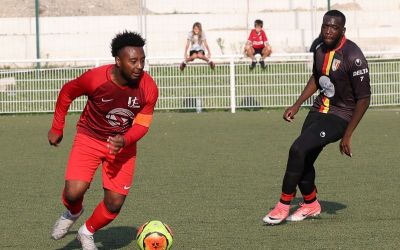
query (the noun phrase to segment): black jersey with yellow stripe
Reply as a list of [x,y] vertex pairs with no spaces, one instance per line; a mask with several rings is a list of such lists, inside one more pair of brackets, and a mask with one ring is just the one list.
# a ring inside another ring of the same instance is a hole
[[360,48],[355,43],[343,36],[342,40],[337,48],[333,50],[328,49],[324,44],[318,47],[314,53],[313,75],[320,91],[311,109],[318,112],[325,113],[330,113],[338,116],[348,121],[351,119],[357,100],[371,96],[369,70],[368,63]]

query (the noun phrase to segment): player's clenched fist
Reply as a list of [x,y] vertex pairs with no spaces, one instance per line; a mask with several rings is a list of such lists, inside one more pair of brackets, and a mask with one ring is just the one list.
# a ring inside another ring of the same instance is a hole
[[298,112],[299,108],[300,107],[294,106],[290,106],[292,107],[287,108],[284,113],[283,118],[285,120],[289,122],[292,122],[294,118],[294,115]]
[[119,153],[119,152],[125,145],[125,141],[124,137],[120,135],[117,135],[113,137],[110,136],[107,140],[108,144],[107,145],[110,154],[115,154]]
[[50,145],[54,146],[58,146],[58,144],[62,141],[63,137],[63,135],[59,135],[55,133],[50,130],[49,129],[48,136],[48,140]]

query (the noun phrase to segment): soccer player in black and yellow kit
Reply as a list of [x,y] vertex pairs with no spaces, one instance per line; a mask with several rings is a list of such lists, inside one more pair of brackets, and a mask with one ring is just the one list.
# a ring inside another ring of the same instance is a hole
[[[321,208],[316,196],[317,190],[315,184],[315,172],[314,163],[323,148],[328,144],[340,140],[340,152],[350,157],[352,156],[351,143],[352,134],[369,106],[371,93],[370,88],[369,68],[366,60],[361,50],[356,44],[345,37],[345,16],[340,11],[330,10],[324,16],[321,28],[322,42],[317,48],[314,53],[313,73],[297,101],[284,112],[283,119],[292,122],[302,103],[319,90],[319,94],[316,98],[310,111],[304,122],[300,136],[294,142],[290,148],[286,171],[284,175],[280,200],[272,211],[263,218],[264,222],[270,224],[279,224],[285,220],[298,221],[320,214]],[[299,209],[289,216],[290,203],[295,196],[298,185],[304,200]]]

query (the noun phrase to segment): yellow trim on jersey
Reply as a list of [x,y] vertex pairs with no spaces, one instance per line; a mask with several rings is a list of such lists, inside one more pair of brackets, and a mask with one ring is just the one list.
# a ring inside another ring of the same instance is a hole
[[326,95],[323,99],[323,105],[320,110],[321,113],[328,113],[329,109],[330,101],[328,97],[327,99]]
[[335,51],[331,51],[329,52],[329,56],[328,63],[326,68],[325,75],[329,76],[327,75],[329,75],[332,64],[333,59],[334,57]]

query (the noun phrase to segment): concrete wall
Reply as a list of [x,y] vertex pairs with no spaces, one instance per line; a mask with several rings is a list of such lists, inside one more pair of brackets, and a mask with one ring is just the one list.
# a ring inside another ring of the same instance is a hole
[[[249,31],[255,19],[263,19],[265,28],[274,52],[304,52],[318,34],[326,2],[322,1],[302,1],[298,0],[276,1],[269,0],[261,1],[250,1],[252,5],[246,6],[247,1],[213,1],[209,0],[195,1],[178,0],[172,5],[170,1],[148,0],[146,8],[150,11],[146,18],[146,26],[143,22],[142,30],[146,30],[145,35],[148,41],[147,51],[149,56],[154,57],[166,56],[171,57],[182,57],[187,34],[195,21],[200,21],[207,35],[207,39],[214,56],[225,54],[236,54],[241,53]],[[110,57],[110,42],[115,33],[125,29],[137,31],[141,30],[138,16],[103,16],[99,17],[44,17],[40,19],[40,26],[41,58]],[[387,0],[384,5],[374,0],[344,1],[331,1],[338,4],[343,3],[343,11],[347,18],[347,37],[357,43],[365,50],[400,50],[400,1]],[[36,57],[35,32],[35,18],[1,18],[0,26],[0,60],[13,59],[31,59]],[[223,41],[223,49],[218,44],[217,39]],[[349,8],[346,3],[352,4]]]

